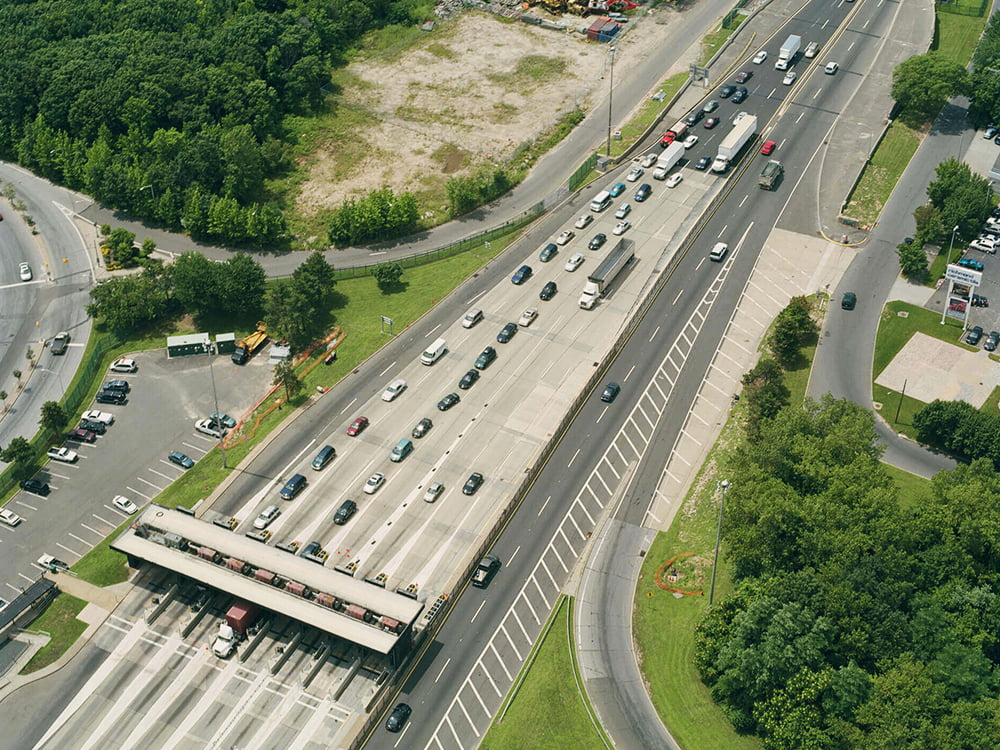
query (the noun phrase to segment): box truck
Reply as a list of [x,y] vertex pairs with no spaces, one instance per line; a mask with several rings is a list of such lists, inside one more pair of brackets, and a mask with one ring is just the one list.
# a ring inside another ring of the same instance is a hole
[[592,309],[596,303],[597,299],[604,295],[614,280],[634,257],[634,244],[631,240],[621,239],[606,258],[590,276],[579,300],[580,307],[584,309]]
[[757,126],[757,118],[753,114],[741,118],[719,145],[718,153],[711,167],[712,172],[721,173],[726,171],[731,163],[739,154],[744,147],[756,134]]
[[778,59],[775,64],[776,70],[787,70],[789,66],[793,63],[798,52],[801,46],[801,37],[798,35],[790,35],[782,45],[779,51]]

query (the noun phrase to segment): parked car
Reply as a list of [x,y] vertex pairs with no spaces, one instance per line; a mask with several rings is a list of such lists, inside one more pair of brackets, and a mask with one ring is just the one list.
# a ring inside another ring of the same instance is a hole
[[112,363],[109,369],[113,372],[122,373],[132,373],[136,372],[138,368],[135,360],[124,358],[119,358]]
[[70,431],[67,435],[66,439],[78,442],[83,442],[92,443],[96,441],[96,434],[88,430],[80,428],[77,428]]
[[505,344],[509,342],[517,332],[518,325],[511,323],[507,323],[501,330],[497,337],[497,342]]
[[978,325],[970,329],[966,337],[966,343],[974,346],[978,345],[983,335],[983,327]]
[[3,507],[0,511],[0,522],[11,527],[16,527],[22,522],[23,518],[11,511]]
[[429,418],[422,418],[413,429],[411,432],[411,436],[418,439],[421,438],[427,434],[433,426],[433,421]]
[[118,391],[105,391],[101,390],[95,397],[95,402],[102,404],[107,404],[124,405],[127,401],[127,397],[125,393]]
[[352,424],[348,427],[347,432],[348,436],[358,436],[369,424],[368,418],[364,416],[360,416],[354,420]]
[[106,425],[110,425],[114,423],[114,415],[108,412],[97,410],[87,410],[82,416],[83,419],[102,422]]
[[537,309],[533,308],[526,309],[518,321],[519,326],[527,327],[534,321],[537,316]]
[[232,429],[236,427],[237,421],[225,412],[213,412],[209,415],[209,419],[213,420],[218,425],[220,425],[228,429]]
[[87,430],[99,435],[105,434],[107,430],[107,425],[102,421],[82,419],[78,426],[79,429]]
[[402,379],[397,379],[392,382],[389,385],[382,394],[382,400],[386,402],[391,402],[394,400],[406,389],[407,385],[406,381]]
[[54,446],[47,450],[47,455],[50,459],[66,463],[72,463],[77,461],[79,453],[66,447]]
[[128,498],[122,495],[117,495],[112,499],[112,504],[117,508],[123,512],[130,515],[136,513],[138,509],[137,505]]
[[51,493],[50,486],[42,480],[34,478],[22,480],[19,484],[21,490],[34,494],[42,496],[46,496]]
[[557,284],[553,281],[549,281],[544,285],[539,294],[539,298],[543,301],[549,301],[557,292]]
[[101,390],[106,391],[115,391],[127,394],[131,389],[129,382],[125,380],[119,379],[117,380],[107,381],[103,383]]
[[597,250],[601,248],[605,243],[607,239],[606,234],[602,233],[597,233],[588,243],[588,249],[593,250]]
[[448,410],[460,402],[460,398],[458,394],[453,392],[448,394],[437,403],[437,408],[442,411],[446,411]]
[[980,272],[984,270],[984,265],[982,262],[975,259],[966,257],[967,258],[961,258],[957,263],[959,266]]
[[470,475],[463,487],[462,493],[466,495],[471,495],[475,494],[484,482],[484,476],[477,472]]
[[995,331],[991,331],[984,343],[984,349],[987,351],[995,351],[1000,341],[1000,332]]
[[527,265],[522,265],[511,278],[513,284],[517,285],[521,285],[531,277],[532,273],[532,268]]
[[204,434],[217,439],[222,439],[226,432],[224,428],[220,428],[211,418],[196,420],[195,426],[195,430],[200,433]]
[[56,334],[50,346],[50,350],[53,355],[64,355],[70,341],[70,335],[64,331]]
[[173,463],[187,470],[193,467],[195,462],[192,459],[182,452],[178,451],[171,451],[168,455],[168,460]]

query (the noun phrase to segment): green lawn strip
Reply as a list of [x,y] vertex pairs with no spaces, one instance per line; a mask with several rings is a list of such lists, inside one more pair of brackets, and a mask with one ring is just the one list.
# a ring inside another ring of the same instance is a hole
[[882,404],[879,414],[888,422],[895,432],[901,433],[914,440],[917,440],[917,432],[913,425],[913,419],[916,413],[925,406],[925,403],[907,395],[901,396],[900,392],[873,384],[873,401]]
[[[629,121],[621,127],[622,135],[621,140],[613,140],[611,144],[611,153],[612,157],[618,157],[633,147],[635,143],[646,131],[660,113],[665,103],[670,102],[676,93],[689,77],[689,72],[680,72],[666,79],[657,87],[657,92],[663,92],[662,100],[658,101],[651,97],[645,100]],[[663,122],[664,130],[672,124],[672,122]],[[592,171],[595,176],[599,174],[596,169]],[[604,153],[605,149],[601,149],[599,153]]]
[[899,491],[899,502],[905,506],[915,506],[922,503],[931,496],[931,481],[903,470],[884,463],[883,467],[893,479]]
[[[938,280],[944,276],[948,261],[948,250],[946,246],[942,252],[938,252],[933,258],[930,263],[928,273],[924,285],[936,289]],[[952,261],[959,257],[953,254]]]
[[502,720],[492,725],[480,746],[484,750],[519,750],[524,747],[536,750],[561,750],[565,748],[602,750],[605,745],[593,727],[590,715],[581,698],[574,675],[575,666],[572,656],[569,636],[570,600],[564,596],[555,609],[541,640],[519,676],[516,691],[509,699],[509,706]]
[[857,220],[863,225],[869,225],[875,222],[908,163],[912,158],[920,142],[920,134],[897,120],[893,122],[866,166],[858,183],[849,198],[845,214]]
[[971,59],[987,21],[986,16],[967,16],[951,13],[943,12],[936,15],[937,24],[936,45],[934,49],[944,57],[964,67]]
[[26,675],[48,666],[58,660],[86,629],[87,624],[75,618],[86,605],[85,601],[62,592],[48,605],[42,614],[31,623],[30,630],[43,631],[50,635],[50,641],[31,658],[20,673]]
[[802,404],[805,398],[811,369],[811,363],[815,355],[817,345],[815,341],[801,349],[802,358],[798,364],[785,371],[784,381],[790,392],[789,404]]
[[[945,325],[941,325],[941,314],[901,301],[896,300],[888,303],[883,310],[878,330],[873,361],[873,379],[877,377],[900,351],[913,335],[918,331],[943,341],[964,347],[971,352],[976,349],[959,342],[962,330],[960,321],[946,316]],[[906,317],[902,317],[899,313],[906,313]]]
[[721,27],[715,31],[706,35],[703,41],[702,48],[702,58],[699,64],[704,66],[712,58],[728,39],[738,28],[747,17],[742,14],[736,14],[732,20],[732,26],[728,28]]

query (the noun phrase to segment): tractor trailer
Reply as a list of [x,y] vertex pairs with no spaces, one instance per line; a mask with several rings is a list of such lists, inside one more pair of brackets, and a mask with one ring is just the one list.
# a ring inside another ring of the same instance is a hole
[[726,137],[722,141],[719,146],[717,155],[711,167],[712,171],[716,173],[724,173],[728,168],[730,164],[739,154],[744,147],[756,135],[757,125],[757,118],[753,115],[748,115],[741,118]]
[[787,70],[790,65],[794,62],[795,58],[801,47],[801,37],[798,35],[790,35],[782,45],[779,51],[778,59],[775,64],[776,70]]
[[653,171],[652,175],[654,179],[665,180],[669,172],[684,156],[686,150],[682,142],[676,141],[668,146],[658,157],[655,169]]
[[226,658],[232,654],[240,640],[246,636],[248,630],[259,614],[259,609],[253,604],[237,600],[229,609],[226,616],[226,621],[220,624],[216,640],[213,645],[213,652],[220,658]]
[[614,248],[594,272],[590,275],[579,300],[580,307],[584,309],[592,309],[600,297],[604,296],[613,281],[634,257],[634,243],[627,239],[620,239]]

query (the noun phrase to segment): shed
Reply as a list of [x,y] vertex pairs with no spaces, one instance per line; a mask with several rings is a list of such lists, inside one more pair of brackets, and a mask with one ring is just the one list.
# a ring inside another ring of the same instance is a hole
[[235,345],[236,341],[234,332],[218,334],[215,339],[216,352],[219,354],[231,354],[235,349]]
[[286,361],[291,359],[291,349],[286,341],[281,341],[272,343],[269,354],[269,364],[272,365],[282,361]]
[[210,352],[210,336],[206,333],[196,333],[185,335],[167,337],[167,347],[168,357],[186,356],[200,354],[204,354]]

